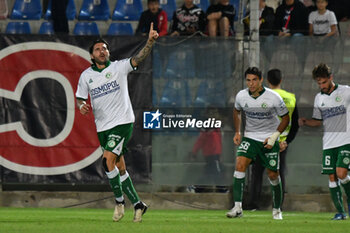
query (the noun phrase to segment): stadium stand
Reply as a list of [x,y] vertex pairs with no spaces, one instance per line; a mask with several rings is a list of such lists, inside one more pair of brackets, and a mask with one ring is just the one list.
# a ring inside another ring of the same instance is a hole
[[108,2],[107,0],[84,0],[82,4],[78,18],[80,20],[108,20],[110,17],[110,11],[109,7]]
[[[236,22],[238,19],[239,13],[238,15],[240,4],[240,0],[230,0],[230,4],[234,6],[236,11],[235,20]],[[246,10],[244,6],[243,13],[243,17],[246,13]]]
[[333,68],[334,68],[333,59],[332,53],[329,51],[312,51],[307,54],[306,58],[303,72],[303,76],[307,76],[311,77],[311,75],[312,71],[316,64],[318,64],[322,62],[328,65]]
[[74,28],[73,33],[75,35],[98,35],[100,34],[99,31],[97,24],[94,22],[77,22]]
[[0,19],[6,19],[8,16],[8,7],[7,0],[0,0]]
[[154,79],[158,79],[162,77],[163,77],[164,67],[163,63],[163,59],[161,59],[160,49],[156,46],[153,50],[152,63],[153,61],[153,67],[157,67],[157,69],[153,69],[153,73],[152,71],[153,77]]
[[272,55],[271,62],[269,68],[269,69],[273,69],[277,67],[282,70],[284,71],[284,75],[299,75],[301,72],[301,65],[296,55],[293,51],[285,50],[277,50],[279,51],[275,51]]
[[340,83],[344,83],[350,85],[350,77],[349,79],[350,73],[350,51],[349,46],[348,46],[344,44],[344,48],[343,53],[341,57],[341,61],[340,62],[341,64],[338,71],[338,75],[335,77],[338,82],[338,79]]
[[303,65],[302,63],[302,59],[297,57],[295,52],[285,49],[281,48],[280,50],[276,50],[272,55],[271,61],[269,65],[267,70],[273,69],[277,68],[283,71],[283,77],[285,77],[284,82],[283,80],[284,89],[285,87],[288,91],[295,92],[297,88],[300,88],[300,82],[302,78],[302,69]]
[[141,0],[118,0],[112,15],[112,20],[121,20],[138,21],[141,14],[143,10],[143,6]]
[[182,47],[175,51],[171,52],[168,59],[168,64],[165,70],[164,76],[169,79],[176,78],[194,78],[195,76],[195,70],[193,69],[195,60],[194,54],[191,48],[186,46],[182,46]]
[[152,102],[153,106],[157,106],[158,104],[158,99],[156,91],[153,85],[152,92]]
[[120,23],[115,22],[111,23],[108,29],[107,34],[108,35],[133,35],[133,29],[131,24],[129,23]]
[[166,84],[163,90],[163,92],[159,102],[159,106],[164,107],[186,107],[190,106],[192,101],[191,98],[189,87],[187,81],[184,79],[170,79]]
[[223,80],[205,80],[200,83],[200,84],[197,90],[197,92],[193,105],[196,107],[205,107],[209,106],[224,107],[226,103],[225,104],[226,98],[225,89]]
[[226,103],[226,96],[225,85],[224,80],[214,80],[216,79],[210,81],[208,85],[208,91],[207,89],[208,95],[208,100],[209,106],[224,107],[225,107]]
[[22,19],[31,20],[37,20],[41,19],[42,12],[42,8],[40,0],[16,0],[14,4],[12,12],[10,18],[13,19],[19,19],[24,20]]
[[43,34],[52,35],[54,34],[53,24],[50,22],[43,22],[40,27],[39,32],[39,34]]
[[193,105],[196,107],[206,107],[207,105],[207,93],[208,85],[206,81],[202,81],[198,87],[196,96],[194,100]]
[[29,34],[31,33],[31,29],[29,23],[27,22],[9,22],[7,25],[6,29],[6,33],[9,34]]
[[175,10],[176,10],[177,6],[176,5],[176,0],[160,0],[160,8],[164,10],[167,14],[168,21],[171,21]]
[[[68,3],[67,9],[66,11],[66,15],[68,20],[74,20],[76,16],[76,7],[74,1],[75,0],[69,0]],[[51,19],[51,13],[52,15],[51,9],[52,5],[51,0],[49,0],[46,12],[44,16],[44,19],[48,20]]]

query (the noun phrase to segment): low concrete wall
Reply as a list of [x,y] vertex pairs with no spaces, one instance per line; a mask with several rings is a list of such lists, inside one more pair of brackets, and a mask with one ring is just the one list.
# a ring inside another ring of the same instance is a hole
[[[10,191],[0,192],[0,206],[5,207],[52,207],[67,208],[71,207],[78,208],[114,208],[114,198],[110,192],[66,192]],[[232,205],[232,197],[230,193],[175,193],[160,192],[158,193],[141,193],[139,194],[143,201],[147,203],[152,209],[220,209],[224,210],[229,209]],[[334,212],[335,210],[328,194],[286,194],[283,209],[287,211],[329,212]],[[262,209],[270,209],[272,205],[268,204]],[[127,208],[131,208],[131,204],[127,201]]]

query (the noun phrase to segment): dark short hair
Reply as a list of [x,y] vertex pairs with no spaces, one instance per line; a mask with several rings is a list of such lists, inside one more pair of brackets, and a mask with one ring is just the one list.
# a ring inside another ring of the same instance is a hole
[[147,4],[152,3],[159,3],[159,0],[147,0]]
[[263,78],[262,77],[262,72],[256,67],[249,67],[245,72],[245,78],[248,74],[252,74],[258,76],[259,79]]
[[91,54],[93,53],[94,45],[99,44],[97,43],[102,43],[106,44],[107,49],[109,50],[109,45],[104,39],[100,38],[96,40],[95,40],[91,45],[89,49],[89,53]]
[[324,63],[320,63],[319,65],[315,66],[312,72],[312,75],[313,79],[322,78],[329,78],[332,74],[331,68],[327,65]]
[[280,84],[282,79],[281,71],[278,69],[272,69],[268,71],[267,75],[267,79],[268,81],[271,85],[276,86]]

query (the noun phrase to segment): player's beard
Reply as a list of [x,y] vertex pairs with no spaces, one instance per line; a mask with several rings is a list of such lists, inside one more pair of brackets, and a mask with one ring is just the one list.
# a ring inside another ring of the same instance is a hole
[[329,94],[330,93],[333,86],[331,82],[328,86],[328,87],[322,89],[322,92],[325,93]]
[[327,87],[329,88],[323,88],[322,91],[323,93],[327,93],[327,95],[330,91],[331,87]]
[[94,62],[99,65],[106,65],[109,60],[109,57],[107,56],[105,56],[105,60],[103,61],[96,57],[94,58]]

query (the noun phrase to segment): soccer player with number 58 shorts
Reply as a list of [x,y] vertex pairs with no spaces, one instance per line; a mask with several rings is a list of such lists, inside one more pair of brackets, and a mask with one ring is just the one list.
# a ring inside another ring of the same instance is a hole
[[[93,42],[89,50],[91,59],[93,64],[82,73],[80,77],[76,94],[77,104],[81,114],[85,115],[93,111],[99,141],[103,150],[102,163],[104,169],[115,197],[116,204],[113,216],[113,221],[120,221],[124,215],[124,202],[123,192],[129,199],[135,208],[133,222],[142,222],[142,215],[146,212],[147,208],[146,204],[139,199],[126,168],[124,157],[126,150],[126,145],[132,135],[133,123],[135,119],[128,91],[127,77],[130,72],[137,69],[138,65],[150,54],[152,47],[159,35],[153,28],[153,23],[151,23],[148,39],[146,45],[140,50],[138,54],[130,58],[117,61],[110,61],[109,44],[101,38]],[[86,101],[90,95],[91,107]]]
[[[225,215],[230,218],[243,216],[242,202],[245,180],[246,170],[250,163],[254,161],[259,163],[267,169],[267,174],[271,185],[273,200],[273,209],[272,213],[273,219],[282,220],[282,213],[280,208],[282,201],[282,194],[281,180],[279,174],[279,146],[278,139],[280,134],[285,130],[289,123],[289,119],[288,110],[282,98],[275,92],[268,88],[266,88],[262,85],[263,81],[262,73],[257,67],[249,67],[245,72],[245,79],[248,88],[242,90],[236,95],[235,104],[233,115],[234,120],[235,134],[233,140],[235,145],[239,146],[237,150],[237,155],[233,183],[233,189],[234,207]],[[245,112],[246,121],[243,139],[241,136],[241,112]],[[277,118],[281,116],[281,121]]]
[[347,197],[348,209],[350,215],[350,179],[348,172],[350,161],[350,86],[335,84],[333,80],[333,75],[329,66],[322,63],[315,67],[312,73],[313,78],[317,83],[321,91],[316,96],[314,102],[314,106],[312,119],[299,118],[299,125],[302,126],[304,125],[314,127],[324,125],[323,145],[322,174],[329,175],[329,187],[332,200],[337,210],[333,220],[345,220],[346,216],[343,204],[342,193],[340,183],[343,187]]

